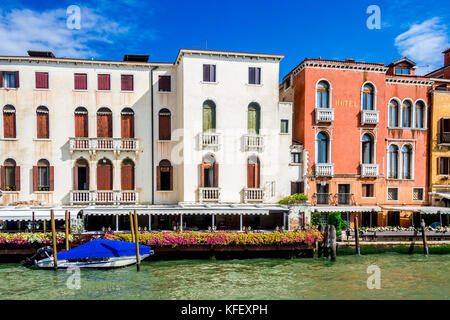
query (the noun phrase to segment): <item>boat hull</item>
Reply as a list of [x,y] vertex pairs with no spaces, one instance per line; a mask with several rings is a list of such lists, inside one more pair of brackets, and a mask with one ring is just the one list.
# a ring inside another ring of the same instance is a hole
[[[57,262],[57,269],[78,268],[114,268],[125,267],[136,263],[136,256],[126,256],[124,257],[111,257],[99,259],[79,259],[79,261],[75,261],[60,259]],[[47,269],[53,269],[54,265],[53,256],[48,258],[44,259],[37,262],[36,265],[38,268]],[[151,255],[153,252],[152,250],[151,253],[140,256],[140,261],[141,261]]]

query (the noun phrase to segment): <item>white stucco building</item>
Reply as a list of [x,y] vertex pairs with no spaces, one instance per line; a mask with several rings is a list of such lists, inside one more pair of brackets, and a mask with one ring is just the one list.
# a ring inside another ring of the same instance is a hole
[[36,220],[43,219],[52,207],[60,218],[66,209],[74,216],[80,213],[92,220],[92,228],[111,227],[115,229],[129,229],[126,214],[133,209],[140,213],[140,226],[155,229],[172,229],[177,225],[183,228],[204,229],[212,225],[226,229],[241,229],[246,226],[266,228],[270,225],[287,226],[286,208],[277,204],[280,199],[290,194],[302,177],[301,156],[290,156],[298,147],[292,147],[292,103],[279,102],[278,88],[280,55],[181,49],[174,63],[147,63],[148,56],[127,54],[122,62],[55,58],[50,52],[29,52],[29,57],[0,57],[0,105],[2,112],[0,123],[0,154],[1,176],[0,221],[29,220],[33,211]]

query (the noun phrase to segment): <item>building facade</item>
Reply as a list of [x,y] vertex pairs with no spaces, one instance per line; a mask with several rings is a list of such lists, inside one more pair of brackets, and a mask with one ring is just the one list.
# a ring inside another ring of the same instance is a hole
[[229,229],[241,229],[246,226],[267,228],[287,226],[286,207],[276,204],[280,199],[290,194],[292,181],[301,179],[299,164],[291,166],[292,106],[290,102],[279,102],[278,87],[280,55],[227,52],[181,49],[174,63],[147,63],[148,56],[126,55],[123,61],[103,61],[55,58],[52,53],[30,52],[28,57],[0,57],[0,97],[2,108],[0,124],[1,183],[0,213],[6,222],[8,217],[46,212],[52,207],[60,214],[69,209],[73,216],[80,213],[92,220],[93,228],[127,229],[127,213],[137,209],[142,227],[157,229],[189,228],[206,229],[213,226]]

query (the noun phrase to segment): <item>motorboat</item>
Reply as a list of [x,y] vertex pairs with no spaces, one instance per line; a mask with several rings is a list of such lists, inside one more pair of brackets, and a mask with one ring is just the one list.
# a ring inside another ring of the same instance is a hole
[[[69,250],[57,253],[57,268],[109,268],[125,267],[136,263],[136,244],[133,242],[127,242],[116,240],[96,239]],[[48,246],[39,249],[35,255],[27,259],[24,264],[27,266],[36,266],[43,269],[54,269],[53,249]],[[154,253],[150,246],[139,245],[139,257],[141,261]]]

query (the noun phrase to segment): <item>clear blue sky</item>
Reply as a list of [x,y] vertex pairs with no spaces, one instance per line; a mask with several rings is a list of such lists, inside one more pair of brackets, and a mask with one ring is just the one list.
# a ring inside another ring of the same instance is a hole
[[[280,77],[284,75],[306,57],[311,58],[319,57],[331,59],[353,58],[360,61],[389,63],[405,55],[416,61],[422,73],[441,66],[443,62],[441,51],[449,47],[450,7],[448,0],[394,1],[357,0],[353,1],[270,1],[266,0],[252,1],[238,0],[216,1],[199,1],[135,0],[117,1],[95,0],[69,1],[65,0],[55,1],[20,0],[0,3],[0,55],[26,55],[26,49],[50,50],[60,57],[70,57],[121,60],[125,53],[150,54],[150,61],[161,62],[173,62],[180,48],[201,49],[206,49],[250,52],[284,54],[285,58],[281,63]],[[66,27],[66,10],[71,4],[81,7],[81,30],[72,30]],[[370,15],[366,12],[368,5],[379,5],[381,12],[381,29],[367,29],[366,22]]]

